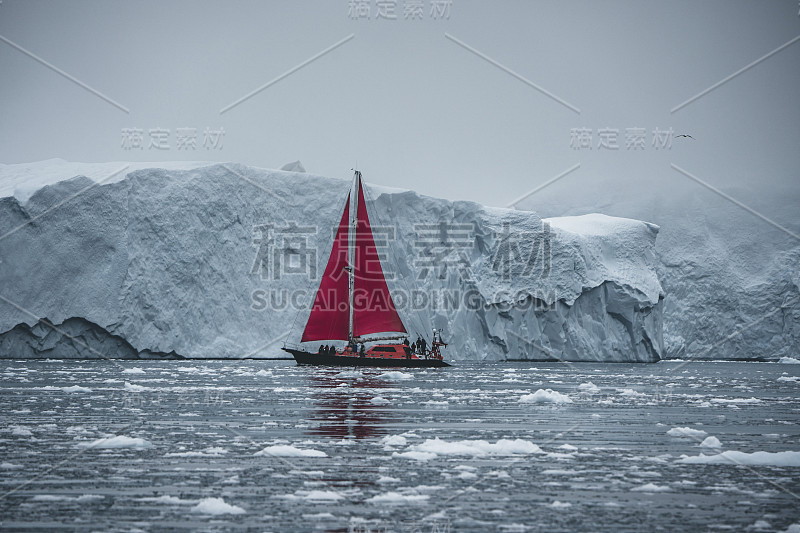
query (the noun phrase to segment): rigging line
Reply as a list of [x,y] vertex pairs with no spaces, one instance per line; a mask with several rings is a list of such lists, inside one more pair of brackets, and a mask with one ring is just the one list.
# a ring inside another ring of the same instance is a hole
[[[320,283],[327,267],[327,263],[337,235],[339,227],[338,222],[334,221],[332,236],[329,247],[326,249],[326,253],[322,257],[324,267],[319,276]],[[296,324],[301,312],[312,309],[318,290],[318,289],[312,291],[312,298],[307,307],[298,309],[286,339],[290,338],[294,332]],[[335,214],[335,220],[339,220],[344,209],[344,207],[349,201],[352,190],[352,186],[350,186],[345,201],[340,203],[339,208]],[[318,255],[317,262],[319,264],[320,259]]]
[[[405,315],[413,317],[410,320],[412,328],[418,337],[427,338],[425,333],[427,329],[421,318],[414,313],[410,312]],[[365,192],[365,198],[368,204],[376,205],[377,201],[373,197],[367,186],[362,182],[362,188]],[[408,284],[408,280],[404,277],[400,276],[403,284],[407,292],[407,297],[410,305],[412,294]],[[381,226],[388,227],[384,222],[381,217],[378,209],[372,209],[378,222]],[[397,235],[395,246],[399,246],[399,235]],[[391,252],[395,252],[397,251],[392,249],[391,243],[389,246]],[[395,229],[399,232],[399,228],[395,225]],[[411,268],[409,266],[409,272],[413,273]],[[414,319],[416,319],[417,323],[413,323]],[[400,254],[394,253],[395,257]],[[418,325],[423,327],[418,329]],[[365,206],[369,209],[369,205]]]

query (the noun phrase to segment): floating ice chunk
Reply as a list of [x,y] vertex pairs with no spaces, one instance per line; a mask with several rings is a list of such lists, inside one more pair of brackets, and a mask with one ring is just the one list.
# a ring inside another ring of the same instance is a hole
[[702,447],[711,448],[721,448],[722,444],[718,438],[714,436],[707,436],[698,446]]
[[566,475],[571,476],[577,474],[578,472],[574,470],[552,469],[545,469],[540,472],[541,475]]
[[48,502],[65,501],[69,501],[83,503],[100,500],[106,497],[102,495],[92,494],[85,494],[80,496],[74,497],[63,495],[37,495],[32,498],[33,501],[43,501]]
[[273,374],[273,372],[262,369],[254,373],[257,376],[272,376]]
[[692,437],[699,438],[704,437],[708,434],[702,430],[685,427],[676,427],[667,431],[667,435],[674,437]]
[[538,389],[537,391],[531,394],[524,395],[519,398],[519,403],[533,403],[537,404],[539,403],[562,404],[572,403],[572,400],[566,395],[550,389]]
[[783,364],[800,364],[800,360],[790,357],[781,357],[778,361],[778,363]]
[[782,376],[777,378],[777,381],[786,382],[796,382],[800,381],[800,376]]
[[552,453],[547,453],[547,457],[552,459],[561,460],[570,460],[574,458],[575,457],[572,453],[568,453],[550,452]]
[[227,514],[243,514],[247,511],[240,507],[226,503],[222,498],[212,498],[204,498],[191,509],[192,512],[214,515]]
[[390,476],[385,476],[381,475],[376,482],[380,484],[393,483],[397,483],[401,481],[399,478],[395,478]]
[[740,403],[747,404],[761,403],[763,400],[756,398],[752,397],[750,398],[712,398],[710,401],[713,403],[727,403],[736,404]]
[[529,441],[521,439],[510,440],[502,439],[494,443],[482,440],[443,441],[438,438],[429,439],[420,444],[411,446],[408,453],[413,452],[431,453],[437,455],[468,455],[475,456],[498,455],[502,456],[523,454],[543,453],[539,446]]
[[578,386],[578,390],[583,391],[581,392],[594,393],[599,392],[600,388],[595,385],[594,383],[590,382],[585,382],[587,383],[583,383]]
[[390,372],[385,372],[379,375],[379,379],[390,381],[401,381],[413,379],[413,374],[404,372],[396,371],[388,371]]
[[142,369],[137,367],[134,367],[123,370],[122,373],[127,374],[143,374],[146,372]]
[[365,501],[369,503],[392,504],[417,503],[425,502],[430,497],[427,495],[406,495],[396,492],[388,492],[388,493],[377,495]]
[[391,455],[394,457],[406,458],[424,462],[438,457],[436,453],[420,451],[415,451],[411,451],[401,452],[395,452]]
[[376,405],[386,405],[390,403],[390,401],[382,397],[378,396],[373,398],[370,401],[371,404]]
[[729,450],[716,455],[707,456],[703,454],[696,456],[688,456],[684,455],[676,462],[687,464],[720,464],[743,465],[768,466],[786,466],[793,467],[800,466],[800,452],[796,451],[769,452],[763,451],[759,451],[751,453]]
[[77,444],[80,447],[106,449],[121,448],[143,449],[153,447],[152,443],[144,439],[125,436],[113,436],[111,437],[98,439],[89,443],[84,442]]
[[126,381],[124,384],[124,389],[129,392],[141,392],[149,390],[152,390],[148,387],[136,384],[133,384]]
[[647,395],[643,393],[630,388],[625,388],[623,389],[617,389],[620,395],[632,398],[639,398]]
[[787,528],[787,529],[780,533],[800,533],[800,523],[796,523],[791,525]]
[[340,378],[348,378],[361,377],[362,375],[363,374],[359,371],[355,370],[350,370],[346,371],[343,371],[336,374],[335,377]]
[[254,455],[259,456],[264,455],[282,457],[327,457],[327,454],[323,451],[311,449],[302,449],[289,445],[276,445],[267,447],[260,451],[255,453]]
[[571,507],[572,504],[568,502],[563,502],[556,500],[551,503],[547,506],[553,509],[563,509]]
[[669,487],[665,486],[660,486],[652,483],[648,483],[643,485],[632,488],[631,491],[642,492],[668,492],[672,490]]
[[32,432],[25,426],[15,425],[17,426],[10,426],[9,429],[13,436],[25,437],[29,437],[33,436]]
[[566,444],[561,445],[556,448],[561,449],[568,451],[576,451],[579,449],[578,448],[572,445],[568,444],[564,443]]
[[149,502],[154,503],[160,504],[175,505],[195,505],[199,502],[196,500],[185,500],[178,497],[173,496],[169,495],[161,495],[163,496],[145,497],[137,498],[137,501]]
[[63,387],[62,386],[62,390],[65,392],[91,392],[90,388],[74,385],[75,386]]
[[401,435],[394,435],[392,436],[387,436],[383,438],[380,442],[386,446],[405,446],[407,443],[407,438]]
[[20,469],[24,467],[21,465],[16,464],[8,462],[4,462],[0,464],[0,469],[9,470],[16,469]]
[[332,491],[328,491],[314,490],[307,493],[303,498],[310,501],[334,501],[342,499],[344,497],[339,493]]
[[57,501],[67,501],[73,499],[69,496],[57,495],[36,495],[31,499],[34,501],[54,502]]
[[197,451],[177,452],[167,453],[164,457],[209,457],[220,456],[226,454],[229,450],[219,447],[209,447],[202,451]]

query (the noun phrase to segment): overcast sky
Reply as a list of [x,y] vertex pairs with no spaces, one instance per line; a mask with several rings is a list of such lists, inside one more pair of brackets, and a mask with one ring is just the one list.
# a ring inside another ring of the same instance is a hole
[[[619,188],[635,179],[674,179],[673,163],[722,187],[745,182],[800,184],[800,39],[798,1],[593,1],[579,2],[423,0],[421,12],[412,10],[415,0],[353,2],[349,0],[232,2],[172,2],[3,0],[0,4],[0,162],[15,163],[54,158],[86,162],[185,160],[233,161],[272,169],[299,158],[309,172],[348,179],[357,164],[369,183],[414,189],[424,194],[504,206],[571,168],[572,172],[551,187],[567,196],[571,187]],[[671,146],[653,146],[655,128],[672,133]],[[142,130],[142,148],[132,147],[126,129]],[[625,146],[638,136],[634,127],[645,130],[644,145]],[[195,128],[196,145],[179,149],[179,139],[191,141],[190,129]],[[578,145],[578,128],[592,148]],[[716,88],[676,109],[721,81]],[[769,57],[727,79],[773,51]]]

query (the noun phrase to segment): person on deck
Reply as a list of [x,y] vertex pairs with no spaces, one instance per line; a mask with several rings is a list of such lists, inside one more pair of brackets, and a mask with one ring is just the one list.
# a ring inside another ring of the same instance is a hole
[[411,349],[410,347],[408,338],[405,338],[403,342],[404,350],[406,355],[406,359],[411,359]]
[[317,353],[321,355],[325,354],[324,353],[324,345],[320,345],[319,349]]
[[361,358],[365,357],[365,347],[363,343],[360,345],[359,354]]

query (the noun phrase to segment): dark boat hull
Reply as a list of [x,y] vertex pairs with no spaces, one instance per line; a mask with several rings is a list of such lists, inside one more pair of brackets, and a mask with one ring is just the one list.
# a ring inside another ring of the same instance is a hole
[[298,365],[339,366],[370,367],[420,368],[428,368],[447,367],[451,365],[441,360],[431,359],[402,359],[398,358],[392,359],[388,358],[384,359],[372,357],[358,357],[338,355],[322,355],[289,348],[281,348],[285,351],[293,355]]

